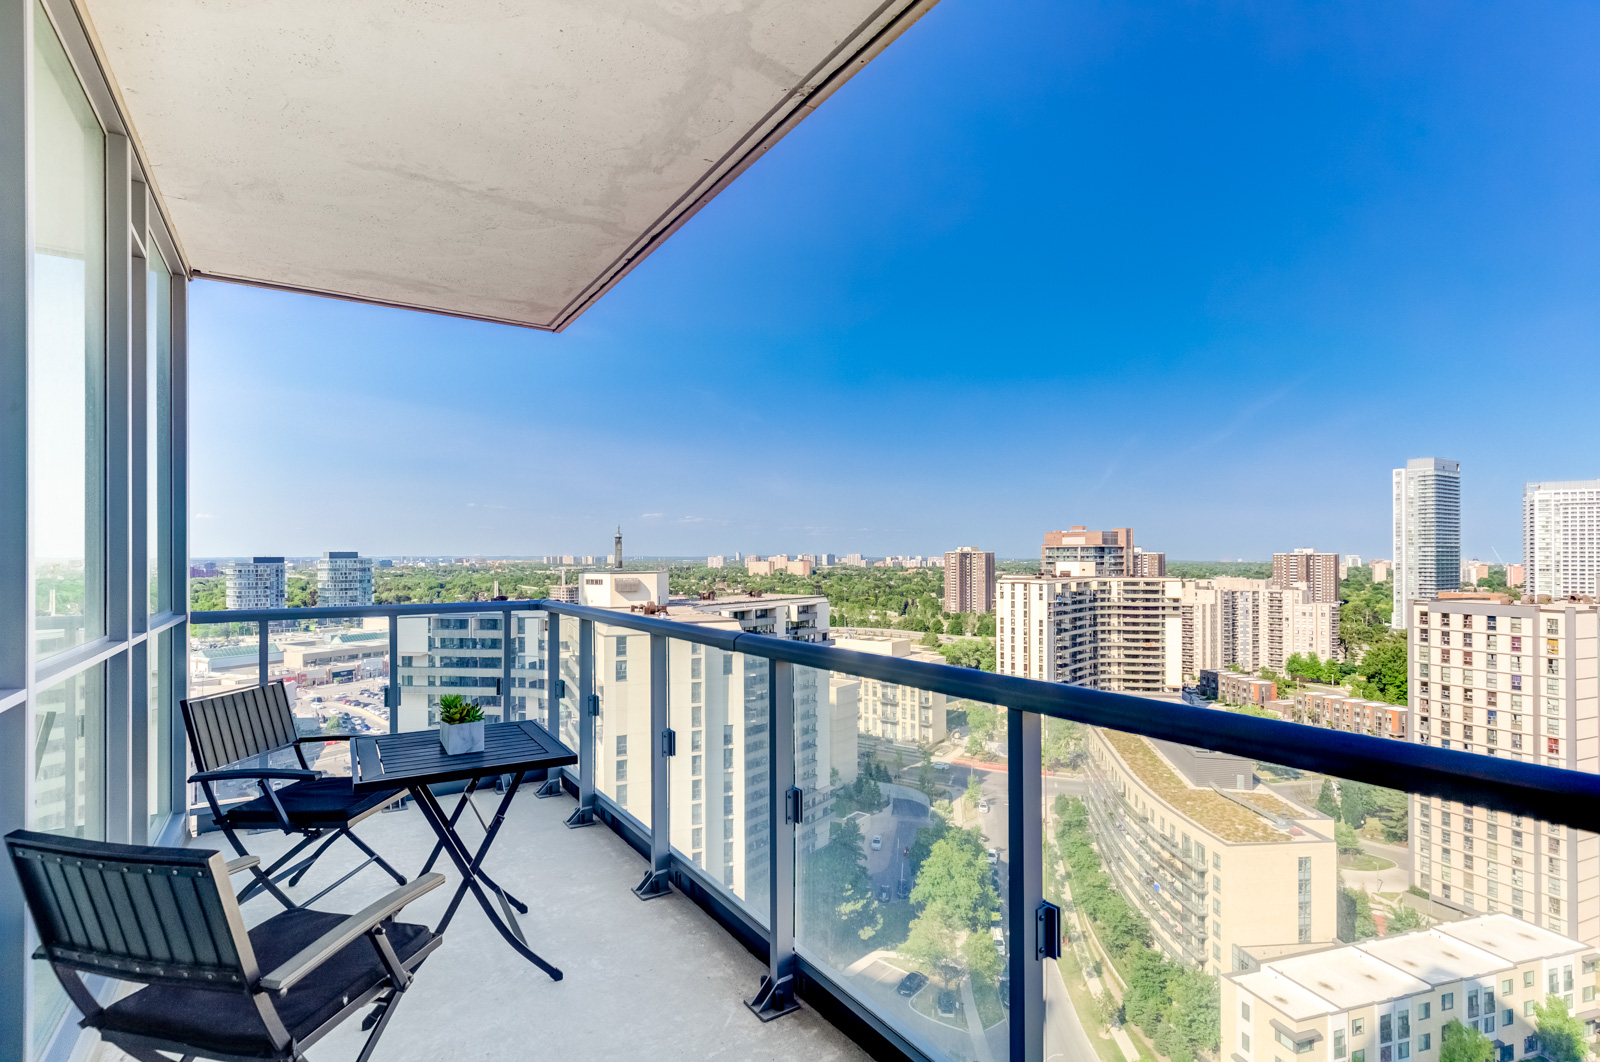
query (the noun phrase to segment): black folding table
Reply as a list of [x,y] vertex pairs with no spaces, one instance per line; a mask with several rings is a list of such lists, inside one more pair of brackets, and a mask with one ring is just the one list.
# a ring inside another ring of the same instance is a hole
[[[435,730],[356,738],[352,743],[352,776],[356,793],[406,787],[439,839],[422,872],[431,870],[441,851],[447,852],[464,877],[434,934],[442,935],[469,889],[509,946],[558,981],[563,973],[530,950],[512,907],[526,915],[527,906],[493,881],[483,869],[483,862],[527,771],[576,764],[577,756],[534,721],[486,724],[484,752],[452,756],[445,754]],[[512,778],[491,821],[484,823],[471,797],[483,779],[506,775]],[[474,853],[455,829],[459,818],[469,805],[485,829],[485,838]],[[460,780],[469,781],[456,808],[448,818],[429,786]],[[484,886],[495,893],[500,911],[491,902]]]

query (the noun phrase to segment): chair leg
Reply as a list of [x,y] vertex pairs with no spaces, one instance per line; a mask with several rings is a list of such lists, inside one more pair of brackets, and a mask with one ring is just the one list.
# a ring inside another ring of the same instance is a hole
[[[317,840],[318,835],[312,834],[307,836],[260,874],[275,881],[280,876],[278,872],[292,860],[302,850]],[[258,877],[240,893],[238,899],[240,903],[245,902],[262,887]],[[242,856],[250,854],[236,844]]]
[[336,830],[306,859],[301,863],[287,883],[289,887],[296,887],[314,864],[338,838],[344,830]]
[[377,1017],[371,1033],[358,1057],[356,1062],[369,1062],[379,1040],[398,1005],[403,993],[397,990],[391,990],[386,1002],[382,1006],[381,1012]]
[[408,880],[355,834],[353,830],[347,828],[343,831],[351,841],[355,845],[372,860],[388,873],[399,885],[406,885]]

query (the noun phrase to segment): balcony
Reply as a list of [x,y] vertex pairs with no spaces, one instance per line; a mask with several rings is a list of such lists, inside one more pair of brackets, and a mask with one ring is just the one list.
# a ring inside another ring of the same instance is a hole
[[[808,1058],[866,1062],[870,1055],[814,1010],[804,1009],[777,1022],[757,1022],[742,1005],[765,965],[681,892],[645,905],[631,893],[643,866],[637,852],[620,836],[605,828],[570,830],[563,824],[575,801],[566,798],[517,800],[490,859],[492,873],[531,907],[520,923],[532,946],[567,974],[561,983],[551,981],[507,949],[470,900],[446,932],[447,945],[424,966],[378,1049],[380,1062],[437,1062],[446,1058],[506,1058],[512,1045],[537,1042],[537,1057],[624,1061],[650,1055],[661,1058]],[[436,839],[415,807],[370,818],[361,830],[364,839],[405,868],[421,867]],[[348,846],[336,846],[290,894],[302,901],[338,879],[359,861]],[[393,883],[380,874],[362,873],[322,903],[353,911],[386,893]],[[310,1053],[315,1060],[355,1058],[364,1035],[349,1022]],[[452,890],[445,887],[407,909],[406,920],[436,923]],[[284,839],[265,833],[250,837],[252,849],[268,861],[288,847]],[[278,912],[271,898],[248,901],[243,910],[251,925]],[[218,848],[221,834],[207,833],[190,844]],[[122,1062],[127,1057],[109,1048],[98,1062]],[[479,798],[486,816],[490,800]]]

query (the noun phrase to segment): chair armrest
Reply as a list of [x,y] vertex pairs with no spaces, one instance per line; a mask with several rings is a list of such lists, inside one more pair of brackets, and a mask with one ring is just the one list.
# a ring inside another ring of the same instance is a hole
[[296,744],[315,743],[334,741],[349,741],[366,735],[342,733],[329,733],[303,736],[296,739]]
[[227,872],[230,876],[259,865],[260,861],[258,856],[249,855],[226,862]]
[[351,943],[419,897],[442,884],[445,879],[442,873],[432,872],[420,876],[408,884],[397,889],[337,925],[260,979],[259,987],[266,991],[281,993],[291,987]]
[[192,783],[228,780],[258,780],[265,779],[314,780],[321,776],[316,772],[311,770],[268,768],[251,768],[247,769],[221,770],[195,773],[187,780]]

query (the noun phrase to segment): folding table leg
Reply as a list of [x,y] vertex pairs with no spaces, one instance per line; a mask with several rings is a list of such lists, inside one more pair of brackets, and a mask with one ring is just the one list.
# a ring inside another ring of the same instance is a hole
[[479,882],[484,879],[479,867],[504,819],[506,811],[520,786],[520,773],[503,798],[482,844],[475,855],[469,860],[466,845],[451,827],[443,810],[426,785],[412,786],[411,791],[419,808],[440,839],[441,845],[456,865],[463,879],[444,917],[434,932],[442,935],[467,890],[472,892],[490,921],[512,949],[544,971],[554,980],[561,980],[563,975],[561,971],[538,956],[521,940],[520,927],[514,931],[501,916]]

